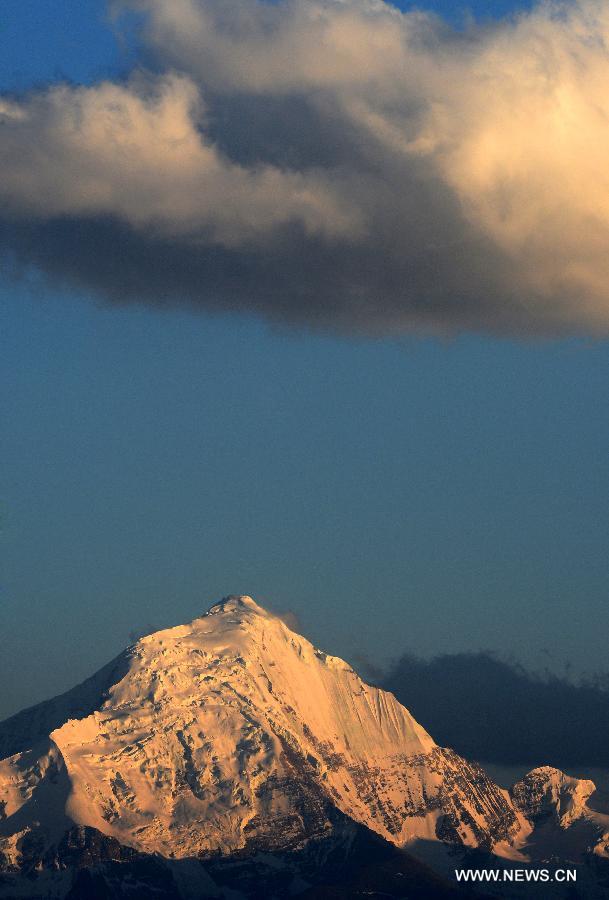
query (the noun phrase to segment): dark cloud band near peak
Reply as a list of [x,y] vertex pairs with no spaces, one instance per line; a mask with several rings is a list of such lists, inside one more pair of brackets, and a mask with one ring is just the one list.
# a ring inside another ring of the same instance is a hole
[[430,14],[401,12],[381,0],[193,0],[125,0],[111,4],[114,16],[136,9],[140,13],[145,61],[124,81],[81,86],[58,84],[17,97],[0,97],[0,249],[6,261],[38,268],[51,278],[117,303],[134,302],[208,310],[243,310],[283,324],[366,334],[485,332],[518,335],[608,334],[609,326],[609,182],[606,172],[609,132],[609,10],[601,0],[543,4],[512,19],[456,33]]

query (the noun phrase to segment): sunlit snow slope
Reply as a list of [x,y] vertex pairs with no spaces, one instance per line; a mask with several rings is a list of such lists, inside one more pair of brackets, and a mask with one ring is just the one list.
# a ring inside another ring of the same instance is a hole
[[[333,830],[333,809],[400,846],[416,838],[440,839],[489,848],[512,839],[522,827],[522,819],[505,792],[496,787],[478,767],[439,747],[391,694],[365,684],[344,661],[321,652],[248,597],[229,597],[192,622],[142,638],[121,658],[80,688],[0,724],[0,744],[14,753],[0,764],[0,829],[5,856],[16,859],[23,836],[35,822],[38,838],[50,846],[70,824],[88,825],[138,850],[180,857],[240,849],[292,849]],[[68,711],[81,709],[81,714],[61,717]],[[96,706],[92,698],[96,690],[102,694]]]

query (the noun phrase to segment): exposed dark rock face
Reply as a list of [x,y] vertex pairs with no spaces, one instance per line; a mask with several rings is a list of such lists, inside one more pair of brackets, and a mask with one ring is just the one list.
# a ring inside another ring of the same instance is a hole
[[333,811],[333,830],[290,852],[243,851],[226,857],[216,854],[200,860],[171,860],[139,853],[89,827],[73,827],[64,834],[58,844],[43,853],[42,844],[31,837],[26,866],[19,872],[0,868],[0,897],[4,900],[44,900],[51,897],[66,900],[186,900],[219,900],[238,896],[252,900],[286,900],[290,897],[301,896],[308,899],[366,897],[439,899],[465,896],[403,851],[398,850],[378,836]]
[[58,871],[84,868],[111,861],[131,861],[138,857],[137,852],[122,845],[113,838],[106,835],[91,827],[74,825],[64,833],[58,843],[46,848],[47,836],[44,829],[33,827],[24,833],[18,844],[20,852],[20,864],[18,868],[14,865],[0,865],[0,873],[5,875],[10,872],[17,873],[29,877],[43,870]]
[[512,787],[511,792],[513,803],[529,821],[537,825],[545,821],[552,820],[557,824],[567,826],[587,813],[587,801],[595,789],[594,783],[588,780],[573,778],[552,767],[544,766],[531,771]]
[[[443,773],[443,785],[438,803],[445,814],[437,837],[451,843],[462,843],[464,828],[472,829],[479,848],[490,851],[497,842],[511,840],[518,826],[517,818],[513,808],[503,793],[477,764],[465,761],[452,750],[443,748],[433,752]],[[471,815],[471,807],[477,815]]]

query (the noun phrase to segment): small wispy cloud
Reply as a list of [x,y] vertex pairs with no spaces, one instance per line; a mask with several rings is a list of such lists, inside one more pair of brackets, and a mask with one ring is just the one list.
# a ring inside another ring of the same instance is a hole
[[142,14],[143,65],[122,83],[102,82],[88,86],[55,85],[18,97],[0,98],[0,244],[6,256],[114,301],[253,312],[282,323],[346,332],[388,334],[423,331],[449,334],[465,330],[522,335],[607,334],[609,325],[609,180],[605,171],[609,137],[609,10],[601,0],[543,4],[517,17],[456,32],[433,16],[418,12],[403,13],[381,0],[172,0],[122,0],[111,5],[115,16],[136,9]]
[[291,630],[300,634],[304,631],[301,619],[295,611],[287,609],[281,609],[279,610],[274,610],[274,614]]

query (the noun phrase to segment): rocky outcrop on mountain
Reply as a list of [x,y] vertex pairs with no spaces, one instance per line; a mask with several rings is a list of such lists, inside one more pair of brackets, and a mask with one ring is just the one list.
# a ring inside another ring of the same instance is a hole
[[563,828],[567,828],[576,820],[586,815],[588,811],[587,802],[595,790],[595,784],[590,780],[585,780],[569,777],[555,767],[543,766],[531,771],[510,790],[514,803],[531,822],[537,823],[550,819]]
[[593,781],[571,777],[553,767],[545,766],[534,769],[512,787],[511,794],[514,805],[532,825],[532,836],[526,849],[530,859],[544,859],[555,857],[573,861],[580,861],[590,854],[605,861],[609,859],[609,807],[598,808],[592,803],[596,788]]

